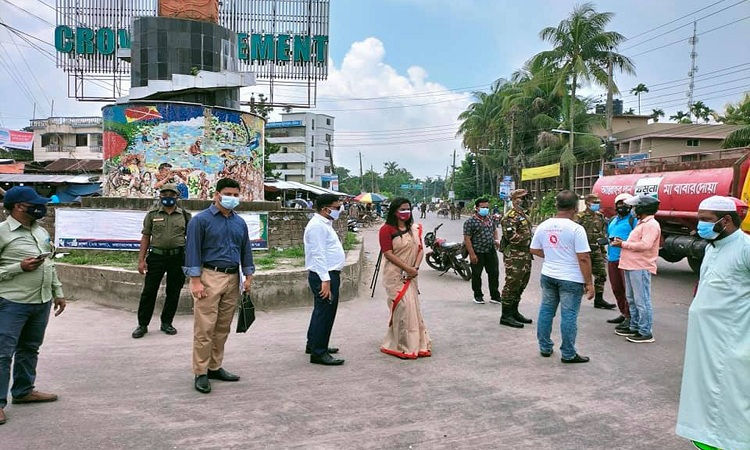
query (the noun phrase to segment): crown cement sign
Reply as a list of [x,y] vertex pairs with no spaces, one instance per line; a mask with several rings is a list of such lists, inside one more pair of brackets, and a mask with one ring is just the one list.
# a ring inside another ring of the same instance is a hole
[[[237,33],[238,43],[236,51],[238,59],[245,61],[286,62],[310,62],[325,63],[328,45],[328,36],[324,35],[309,36],[285,34],[257,34]],[[55,47],[58,52],[88,55],[94,54],[111,55],[119,48],[130,49],[130,35],[128,30],[124,29],[113,30],[107,27],[103,27],[96,30],[86,27],[78,27],[74,29],[68,26],[62,25],[55,28]]]

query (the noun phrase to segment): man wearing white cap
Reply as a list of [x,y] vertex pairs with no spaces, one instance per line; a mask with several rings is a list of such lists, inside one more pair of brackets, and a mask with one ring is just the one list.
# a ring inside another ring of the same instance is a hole
[[700,203],[698,214],[698,235],[709,242],[705,251],[698,288],[689,310],[684,368],[676,433],[693,441],[698,448],[750,449],[750,375],[750,265],[750,237],[739,229],[741,221],[735,201],[730,197],[713,196]]

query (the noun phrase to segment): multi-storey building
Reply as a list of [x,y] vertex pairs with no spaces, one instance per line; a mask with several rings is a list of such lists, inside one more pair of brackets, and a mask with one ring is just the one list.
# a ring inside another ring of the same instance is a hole
[[266,126],[266,137],[268,141],[281,146],[278,152],[269,156],[270,162],[276,165],[275,172],[281,173],[281,180],[311,183],[322,185],[322,176],[332,174],[332,154],[334,146],[333,138],[334,134],[334,116],[304,112],[297,113],[283,113],[281,122],[269,122]]
[[33,152],[35,161],[48,161],[63,158],[73,158],[81,160],[92,159],[102,159],[102,117],[51,117],[44,119],[31,119],[31,126],[34,136]]

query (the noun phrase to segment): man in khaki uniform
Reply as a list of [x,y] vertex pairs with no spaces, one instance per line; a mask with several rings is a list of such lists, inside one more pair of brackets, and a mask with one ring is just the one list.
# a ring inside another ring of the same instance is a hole
[[595,296],[594,307],[601,309],[614,309],[616,305],[605,301],[603,297],[605,283],[607,279],[606,264],[605,266],[606,254],[604,248],[607,235],[607,225],[606,220],[600,210],[600,198],[595,194],[590,194],[585,197],[586,209],[576,214],[576,221],[585,229],[589,245],[591,250],[590,254],[595,290]]
[[138,326],[132,333],[132,338],[141,338],[148,332],[148,328],[155,306],[158,289],[165,274],[167,275],[166,288],[166,297],[161,316],[161,331],[169,335],[178,333],[172,323],[178,304],[180,292],[185,282],[185,276],[182,269],[185,253],[186,229],[191,215],[176,204],[180,194],[175,184],[164,184],[160,191],[160,206],[149,210],[144,220],[139,256],[139,273],[146,275],[138,310]]

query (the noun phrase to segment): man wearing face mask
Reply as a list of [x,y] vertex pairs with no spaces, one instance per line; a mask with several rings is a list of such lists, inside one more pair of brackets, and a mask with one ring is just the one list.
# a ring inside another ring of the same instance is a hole
[[466,221],[463,226],[464,243],[469,255],[471,267],[473,298],[476,304],[485,304],[482,289],[482,272],[486,271],[489,283],[490,303],[501,304],[501,297],[499,289],[499,262],[496,249],[499,243],[497,229],[489,214],[489,200],[485,198],[475,200],[475,214]]
[[314,306],[307,334],[306,354],[310,354],[310,363],[331,366],[342,365],[346,360],[333,357],[331,353],[338,353],[338,348],[329,347],[330,336],[335,319],[339,300],[340,273],[344,266],[346,258],[343,247],[333,227],[333,221],[337,220],[340,214],[341,203],[338,196],[331,194],[321,194],[315,200],[316,213],[307,224],[304,233],[305,266],[308,271],[308,283],[314,297]]
[[[616,318],[607,320],[608,323],[618,324],[615,330],[628,330],[630,323],[630,313],[625,288],[624,273],[619,267],[621,248],[610,245],[608,253],[608,264],[607,269],[613,294],[615,296],[620,315]],[[610,220],[608,226],[608,235],[610,240],[617,238],[623,240],[627,240],[630,234],[635,228],[637,224],[637,220],[631,213],[632,208],[624,202],[634,196],[627,193],[621,193],[615,199],[615,207],[617,215]]]
[[217,182],[214,197],[214,204],[197,214],[188,222],[186,244],[185,272],[190,278],[190,288],[194,304],[193,372],[195,376],[194,389],[206,394],[211,391],[210,379],[232,382],[238,381],[240,377],[227,371],[222,367],[225,344],[230,331],[230,327],[240,296],[240,270],[245,276],[241,289],[246,293],[250,291],[253,274],[255,269],[247,224],[234,210],[240,205],[240,184],[231,178],[222,178]]
[[594,307],[601,309],[613,309],[616,305],[605,301],[603,297],[604,288],[607,278],[607,273],[604,262],[605,256],[604,246],[606,242],[607,230],[606,221],[603,215],[600,211],[600,198],[595,194],[590,194],[585,197],[586,209],[576,215],[576,221],[585,229],[591,250],[590,256],[592,267],[592,273],[594,278],[595,294]]
[[532,320],[525,317],[518,310],[522,294],[528,284],[530,278],[532,259],[530,248],[532,237],[531,222],[527,214],[531,206],[531,197],[526,189],[517,189],[510,194],[513,207],[501,220],[501,227],[503,235],[503,241],[507,244],[502,246],[504,256],[505,282],[502,294],[503,311],[499,324],[516,328],[522,328],[524,324],[531,324]]
[[189,213],[177,205],[178,198],[180,194],[175,184],[165,184],[160,188],[159,206],[150,210],[144,219],[142,235],[140,246],[138,272],[146,275],[138,309],[138,326],[132,333],[132,338],[142,338],[147,332],[154,310],[159,287],[166,273],[166,295],[161,316],[161,330],[168,335],[175,335],[178,331],[171,325],[177,309],[180,292],[185,282],[185,275],[182,270],[187,225],[191,217]]
[[7,190],[3,200],[5,209],[10,213],[8,219],[0,224],[0,425],[7,421],[4,413],[10,383],[11,361],[13,361],[13,383],[11,392],[13,404],[49,402],[57,400],[58,395],[36,391],[34,387],[39,350],[47,327],[52,303],[57,316],[63,312],[66,306],[61,283],[57,276],[54,264],[50,258],[52,249],[48,232],[36,222],[47,214],[46,205],[50,199],[39,196],[31,187],[19,186]]
[[735,201],[730,197],[714,196],[701,201],[698,211],[698,235],[709,241],[701,267],[698,289],[689,309],[685,358],[676,433],[693,441],[698,448],[750,449],[750,412],[746,396],[750,391],[750,359],[750,341],[747,336],[750,325],[750,238],[739,229],[741,221]]
[[636,343],[651,343],[655,341],[652,333],[653,317],[653,309],[651,299],[651,275],[656,274],[661,232],[660,226],[654,217],[658,210],[660,204],[659,200],[649,195],[642,194],[625,201],[627,205],[634,207],[638,223],[625,242],[616,236],[609,245],[622,248],[619,266],[624,272],[626,295],[628,301],[630,313],[630,322],[628,330],[616,329],[615,334],[626,337],[629,342]]

